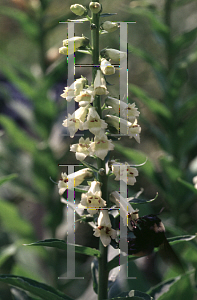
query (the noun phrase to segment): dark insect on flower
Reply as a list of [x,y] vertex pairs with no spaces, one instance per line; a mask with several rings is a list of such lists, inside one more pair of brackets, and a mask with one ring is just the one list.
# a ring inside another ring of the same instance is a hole
[[174,251],[168,242],[165,235],[165,228],[163,224],[159,218],[153,214],[149,214],[151,215],[146,215],[135,220],[131,220],[132,230],[135,236],[135,238],[128,237],[128,255],[143,256],[148,255],[152,253],[155,247],[159,247],[159,252],[164,260],[165,260],[172,264],[180,270],[178,271],[184,272],[184,269],[179,259]]

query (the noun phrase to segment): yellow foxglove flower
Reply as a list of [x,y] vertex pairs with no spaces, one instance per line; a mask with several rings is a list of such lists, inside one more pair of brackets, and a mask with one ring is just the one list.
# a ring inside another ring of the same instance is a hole
[[108,140],[107,136],[103,133],[102,132],[99,136],[95,136],[94,141],[95,142],[91,142],[90,147],[90,155],[95,155],[101,159],[104,160],[108,152],[109,151],[114,149],[114,145],[112,144],[111,140]]
[[93,87],[89,87],[89,88],[83,90],[75,97],[75,101],[79,103],[79,106],[85,106],[93,102],[94,98],[93,93],[94,95],[94,91]]
[[122,165],[119,163],[115,163],[113,164],[112,165],[112,171],[116,177],[115,176],[115,180],[119,181],[121,179],[127,183],[127,185],[134,185],[135,181],[136,183],[136,178],[134,177],[138,176],[138,171],[135,167],[131,167],[127,164],[128,165],[127,168],[127,177],[124,179],[122,175],[122,170],[120,166]]
[[141,129],[140,125],[137,124],[137,118],[134,123],[132,123],[128,121],[121,118],[115,116],[107,115],[105,118],[105,120],[108,124],[113,126],[118,132],[120,128],[120,133],[123,134],[127,134],[129,137],[130,138],[134,137],[137,142],[140,143],[140,135]]
[[97,70],[96,76],[94,82],[94,91],[95,95],[104,95],[108,94],[108,92],[106,87],[106,83],[104,78],[100,70]]
[[90,145],[90,143],[91,143],[89,138],[83,139],[85,138],[81,137],[78,144],[74,144],[70,146],[70,151],[75,152],[76,152],[76,159],[81,161],[85,159],[88,155],[90,155],[89,149]]
[[105,247],[109,245],[111,241],[111,238],[114,239],[116,238],[117,234],[116,230],[112,229],[111,223],[108,212],[107,210],[101,210],[98,219],[98,226],[93,230],[95,231],[94,234],[96,237],[100,237],[102,243]]
[[59,193],[61,195],[68,189],[72,189],[77,186],[81,184],[86,178],[88,178],[92,177],[92,170],[88,168],[84,168],[86,169],[83,169],[68,175],[65,173],[61,173],[61,178],[58,183]]
[[100,182],[96,181],[93,181],[92,183],[91,181],[91,185],[87,193],[83,193],[81,196],[81,205],[84,206],[91,215],[97,213],[99,208],[106,206],[106,201],[101,198],[102,194],[100,186]]
[[63,98],[67,98],[65,99],[69,102],[75,97],[80,94],[80,93],[83,89],[86,83],[87,83],[87,79],[82,77],[77,79],[68,87],[65,87],[64,91],[63,91],[64,93],[60,95]]
[[120,115],[125,119],[129,118],[128,119],[128,122],[129,120],[132,124],[135,120],[137,116],[138,117],[140,113],[135,106],[135,103],[129,104],[131,103],[126,103],[117,99],[111,97],[107,97],[106,101],[105,101],[107,105],[112,107],[112,108],[118,116],[120,111]]
[[62,124],[63,126],[68,128],[68,130],[70,133],[70,137],[73,138],[75,133],[80,129],[80,130],[82,129],[81,127],[83,123],[84,122],[88,111],[88,107],[81,107],[75,111],[72,115],[70,114],[68,114],[68,117],[64,120]]
[[89,110],[87,117],[87,121],[83,124],[83,128],[84,130],[88,130],[94,134],[94,135],[98,135],[101,131],[103,129],[107,128],[107,122],[106,124],[104,120],[102,120],[96,111],[97,110],[93,107],[90,107]]

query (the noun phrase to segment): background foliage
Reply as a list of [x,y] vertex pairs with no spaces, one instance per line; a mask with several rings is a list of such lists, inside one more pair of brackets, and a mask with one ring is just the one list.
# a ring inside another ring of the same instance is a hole
[[[82,280],[65,282],[57,279],[66,271],[66,259],[65,252],[57,249],[38,247],[26,247],[22,245],[49,238],[65,239],[67,229],[64,206],[60,203],[57,188],[49,178],[58,181],[62,169],[57,165],[69,161],[76,165],[74,155],[69,153],[70,138],[65,137],[61,123],[66,114],[66,104],[59,96],[66,85],[67,71],[66,58],[59,55],[57,51],[67,34],[65,25],[58,23],[74,17],[69,8],[75,1],[29,0],[1,1],[0,13],[1,19],[0,38],[1,42],[0,59],[0,121],[1,129],[0,152],[1,159],[0,180],[1,199],[0,204],[0,273],[26,277],[59,289],[50,291],[50,299],[65,299],[63,292],[75,299],[95,299],[95,295],[89,282],[91,277],[90,271],[91,257],[76,253],[76,275],[86,277]],[[192,184],[192,179],[197,173],[197,93],[196,88],[197,72],[197,29],[196,25],[197,7],[196,1],[183,0],[149,1],[126,1],[102,1],[104,12],[119,13],[109,18],[113,21],[136,21],[136,24],[129,25],[128,33],[129,51],[129,102],[135,101],[140,111],[140,123],[142,127],[141,142],[139,146],[123,139],[121,145],[117,144],[115,156],[133,163],[143,163],[148,156],[147,164],[139,168],[140,175],[135,186],[129,192],[131,196],[144,187],[144,199],[153,198],[158,191],[160,196],[153,203],[140,206],[140,215],[159,212],[162,207],[166,207],[161,216],[167,231],[166,236],[193,234],[197,232],[197,217],[196,192]],[[195,299],[196,283],[197,250],[196,242],[193,240],[188,243],[177,244],[174,248],[190,270],[191,282],[188,274],[172,280],[177,273],[166,266],[156,254],[152,257],[129,262],[130,276],[137,276],[137,280],[129,280],[128,288],[150,293],[155,299],[164,300],[174,297],[181,299]],[[6,279],[2,276],[0,299],[39,299],[49,299],[49,294],[28,294],[15,287],[11,288],[2,282]],[[76,243],[84,246],[97,247],[99,243],[86,223],[81,223],[76,229]],[[119,48],[119,32],[101,36],[101,47]],[[79,36],[83,33],[89,38],[90,31],[86,23],[81,26],[76,25],[75,30]],[[76,67],[76,78],[82,74],[91,81],[90,69]],[[110,96],[117,97],[118,76],[114,76],[113,81],[114,85],[109,86]],[[89,62],[87,55],[76,52],[76,63],[84,64]],[[111,289],[111,298],[115,296],[121,284],[121,278],[118,278],[115,288]],[[31,281],[18,284],[19,287],[36,285]],[[12,283],[17,279],[13,277],[6,281]],[[89,6],[87,0],[78,3]],[[161,292],[163,286],[168,287],[165,293]]]

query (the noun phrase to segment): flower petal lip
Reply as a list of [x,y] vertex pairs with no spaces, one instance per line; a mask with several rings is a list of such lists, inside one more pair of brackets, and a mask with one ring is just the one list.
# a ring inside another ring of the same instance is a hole
[[115,68],[116,67],[112,66],[110,62],[104,58],[102,58],[101,61],[100,68],[103,74],[107,75],[111,75],[115,73]]

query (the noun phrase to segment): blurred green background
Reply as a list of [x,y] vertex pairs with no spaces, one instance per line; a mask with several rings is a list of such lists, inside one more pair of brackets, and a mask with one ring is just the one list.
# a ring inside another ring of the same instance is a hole
[[[79,139],[66,137],[62,122],[66,115],[66,101],[59,96],[67,84],[67,66],[66,57],[58,53],[58,48],[62,46],[62,40],[67,38],[67,26],[58,22],[78,18],[68,9],[75,1],[43,0],[1,0],[0,7],[0,133],[0,155],[1,159],[0,184],[0,273],[24,276],[46,283],[60,289],[75,299],[96,299],[91,284],[90,266],[92,259],[77,254],[76,270],[77,276],[85,276],[84,280],[64,282],[57,279],[66,271],[66,256],[64,252],[48,248],[24,247],[25,244],[48,238],[56,238],[65,239],[67,230],[65,208],[60,202],[57,186],[51,181],[50,177],[57,182],[61,172],[66,170],[57,164],[77,163],[74,154],[69,151],[69,146]],[[146,164],[140,167],[137,182],[129,191],[130,197],[143,188],[143,199],[152,199],[158,191],[159,196],[155,202],[139,206],[141,216],[150,213],[157,213],[164,207],[161,218],[166,228],[166,236],[193,234],[197,233],[197,193],[193,186],[193,177],[197,175],[197,6],[197,2],[188,0],[142,1],[109,1],[101,1],[103,12],[118,13],[100,21],[136,21],[136,24],[128,25],[129,102],[135,102],[140,112],[139,123],[142,127],[141,140],[139,146],[135,141],[124,138],[115,143],[117,147],[113,153],[114,157],[132,163],[142,164],[148,157]],[[132,276],[137,274],[138,280],[132,281],[130,289],[137,289],[145,292],[153,286],[174,276],[174,271],[168,269],[157,255],[141,263],[131,264]],[[169,295],[154,299],[195,299],[196,275],[195,271],[191,274],[192,280],[189,284],[188,278],[177,283],[180,290],[178,295],[176,285]],[[197,263],[197,244],[193,241],[174,246],[176,251],[190,270],[195,270]],[[78,222],[76,226],[76,243],[93,247],[98,247],[98,239],[92,236],[92,229],[86,224]],[[0,284],[0,299],[38,299],[14,288],[10,289],[7,285]],[[106,47],[119,49],[119,31],[100,36],[100,50]],[[118,72],[108,78],[110,96],[119,98],[118,86],[119,76]],[[90,37],[89,22],[75,25],[75,34]],[[75,68],[76,79],[82,75],[91,82],[91,72],[89,68]],[[91,63],[91,56],[76,52],[76,63],[80,64]],[[89,1],[78,1],[79,3],[88,7]]]

